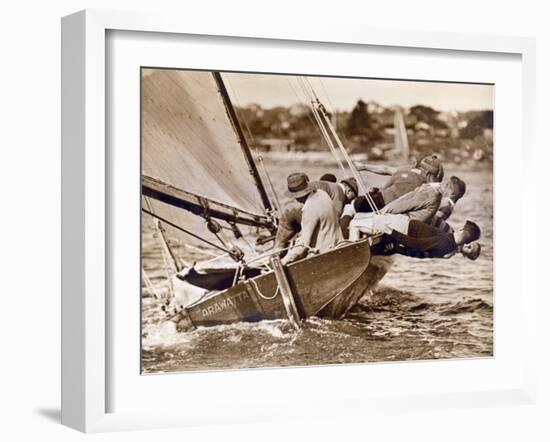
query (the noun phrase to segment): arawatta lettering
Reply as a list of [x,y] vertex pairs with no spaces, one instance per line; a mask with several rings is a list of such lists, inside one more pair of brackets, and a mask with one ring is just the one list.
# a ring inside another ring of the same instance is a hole
[[243,291],[230,298],[229,297],[214,303],[202,309],[203,318],[206,318],[212,315],[223,311],[229,308],[233,308],[237,306],[237,304],[249,298],[249,294],[245,291]]

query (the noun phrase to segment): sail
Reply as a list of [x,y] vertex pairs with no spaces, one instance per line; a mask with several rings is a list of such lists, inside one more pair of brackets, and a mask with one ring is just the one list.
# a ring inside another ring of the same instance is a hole
[[212,74],[208,72],[186,71],[158,69],[144,69],[142,75],[142,170],[143,174],[177,188],[260,215],[264,213],[262,203],[247,163]]
[[[204,232],[205,220],[196,215],[207,213],[213,217],[225,213],[230,221],[249,220],[266,220],[264,205],[249,163],[246,158],[215,78],[211,72],[189,71],[166,69],[143,69],[141,83],[141,103],[142,185],[153,212],[177,225],[186,227],[200,234],[200,226]],[[168,194],[162,193],[163,189],[169,189]]]
[[409,146],[406,128],[405,125],[403,113],[401,108],[397,108],[394,115],[395,141],[395,147],[396,151],[400,153],[403,160],[407,161],[409,157]]

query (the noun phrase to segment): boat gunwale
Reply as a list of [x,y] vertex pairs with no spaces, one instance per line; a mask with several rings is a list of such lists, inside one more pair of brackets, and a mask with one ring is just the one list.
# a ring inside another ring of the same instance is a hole
[[[355,247],[364,243],[368,243],[369,247],[372,247],[372,237],[365,238],[355,241],[345,241],[349,244],[341,243],[346,245],[340,247],[336,247],[320,254],[308,256],[294,262],[290,263],[287,267],[291,269],[293,265],[309,260],[323,256],[327,256],[329,254],[343,249],[349,247]],[[226,289],[218,291],[213,291],[206,293],[202,297],[191,304],[185,307],[185,309],[190,309],[198,306],[202,302],[228,291],[236,287],[241,283],[248,283],[251,281],[256,281],[257,279],[273,273],[273,270],[270,269],[270,271],[242,281],[235,285]],[[326,304],[327,305],[358,279],[368,267],[370,260],[369,256],[369,261],[362,272],[349,284]]]

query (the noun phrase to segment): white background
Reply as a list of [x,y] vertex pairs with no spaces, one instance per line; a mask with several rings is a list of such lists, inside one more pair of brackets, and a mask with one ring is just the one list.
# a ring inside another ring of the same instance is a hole
[[[539,218],[547,219],[548,211],[542,205],[546,196],[547,155],[548,142],[544,134],[550,115],[545,102],[550,97],[548,84],[542,80],[550,78],[550,44],[549,15],[540,2],[524,0],[508,7],[497,2],[466,1],[447,3],[440,1],[395,1],[369,4],[365,1],[313,2],[298,1],[252,2],[248,5],[244,1],[176,2],[177,8],[166,1],[90,1],[39,2],[22,1],[3,6],[0,25],[3,66],[0,70],[0,117],[2,132],[2,164],[0,176],[3,188],[1,230],[3,234],[1,262],[3,309],[0,324],[2,334],[0,392],[1,419],[0,436],[3,440],[79,440],[89,437],[104,440],[150,440],[156,438],[215,440],[277,440],[299,437],[322,440],[368,439],[375,440],[456,440],[490,438],[494,440],[549,440],[550,384],[547,377],[550,372],[548,311],[547,289],[539,282],[539,345],[541,350],[539,364],[539,403],[533,406],[379,415],[362,418],[260,424],[253,425],[84,436],[59,425],[60,309],[60,210],[60,16],[88,7],[142,10],[167,8],[181,15],[214,13],[219,21],[272,20],[284,26],[289,21],[325,27],[330,22],[377,27],[536,36],[538,40],[538,141],[541,152],[537,176],[532,176],[532,185],[540,188]],[[541,273],[548,241],[540,239],[538,263]]]

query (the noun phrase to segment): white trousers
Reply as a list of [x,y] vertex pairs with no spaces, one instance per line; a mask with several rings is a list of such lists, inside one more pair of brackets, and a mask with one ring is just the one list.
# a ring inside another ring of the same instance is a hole
[[403,234],[408,234],[409,217],[407,215],[399,214],[384,214],[362,213],[357,213],[350,223],[349,230],[349,240],[359,240],[362,234],[374,235],[384,233],[389,234],[393,229]]

